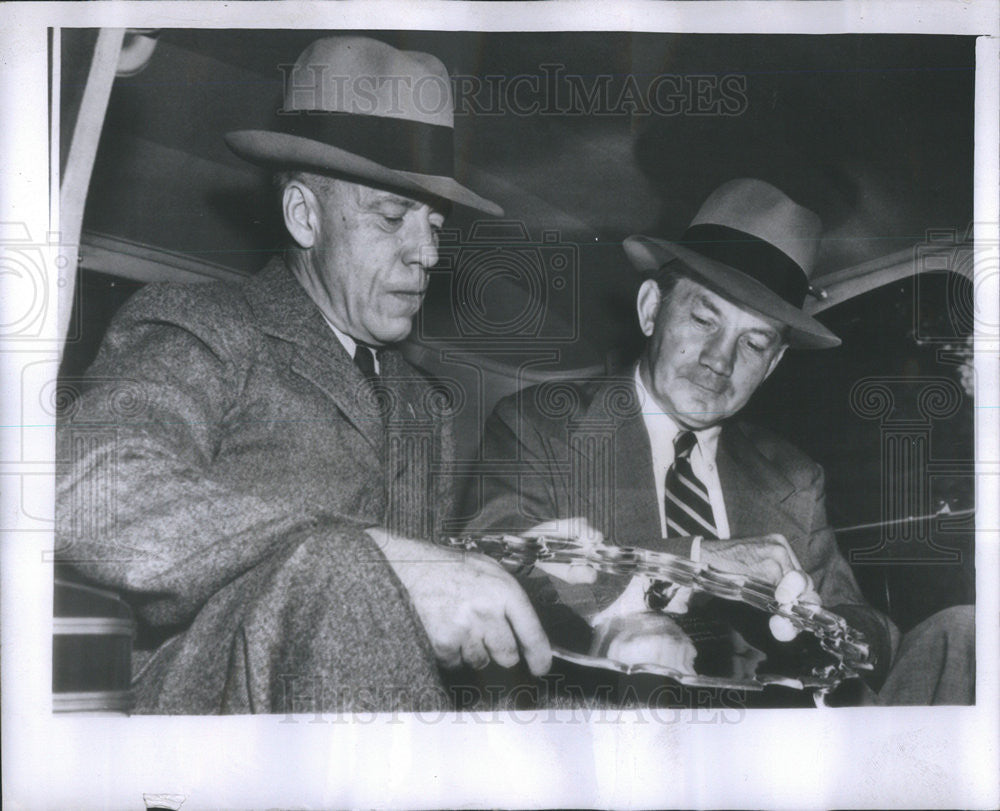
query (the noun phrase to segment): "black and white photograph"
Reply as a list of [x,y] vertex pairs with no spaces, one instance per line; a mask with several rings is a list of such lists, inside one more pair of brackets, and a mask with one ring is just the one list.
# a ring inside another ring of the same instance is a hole
[[928,3],[889,3],[916,23],[835,3],[638,3],[617,9],[586,3],[301,4],[176,2],[14,8],[3,52],[25,82],[2,87],[13,109],[3,149],[34,163],[7,162],[3,217],[3,730],[10,807],[153,808],[364,807],[992,807],[997,802],[997,432],[997,19],[967,3],[968,18],[934,24]]

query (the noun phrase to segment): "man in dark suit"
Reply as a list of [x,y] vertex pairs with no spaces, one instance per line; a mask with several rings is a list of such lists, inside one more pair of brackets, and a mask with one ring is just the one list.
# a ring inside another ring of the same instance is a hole
[[[648,275],[637,296],[638,323],[647,340],[637,365],[617,380],[545,384],[500,401],[485,428],[484,463],[502,462],[484,478],[482,504],[474,528],[520,533],[548,519],[577,520],[576,533],[622,545],[646,547],[705,562],[722,571],[754,575],[774,584],[782,598],[822,604],[865,633],[877,662],[869,683],[881,692],[868,698],[887,703],[971,703],[974,668],[971,608],[955,609],[933,617],[902,641],[892,623],[866,603],[826,521],[823,470],[786,441],[734,419],[763,381],[773,372],[788,347],[817,349],[839,345],[839,339],[802,310],[822,229],[818,217],[766,182],[743,179],[724,184],[708,198],[679,244],[640,236],[627,238],[624,247],[635,268]],[[682,670],[691,666],[694,650],[671,618],[683,613],[690,595],[636,578],[599,577],[590,585],[581,572],[544,564],[525,583],[554,642],[577,630],[581,616],[593,629],[592,650],[627,663],[658,661]],[[795,635],[792,625],[778,616],[770,623],[775,636],[785,640]]]
[[[256,277],[241,285],[151,285],[134,296],[115,317],[71,417],[61,423],[57,511],[61,558],[92,582],[118,589],[139,615],[135,684],[139,712],[199,713],[448,708],[436,666],[526,663],[537,674],[549,668],[550,649],[533,610],[515,580],[489,559],[461,554],[427,543],[452,504],[449,482],[432,475],[431,465],[451,459],[452,438],[446,397],[405,361],[393,345],[406,337],[424,296],[445,212],[453,203],[495,214],[501,210],[453,180],[450,78],[437,58],[358,37],[320,39],[304,52],[290,78],[278,131],[239,131],[226,137],[236,154],[275,171],[290,247]],[[429,109],[416,96],[434,84],[448,103]]]

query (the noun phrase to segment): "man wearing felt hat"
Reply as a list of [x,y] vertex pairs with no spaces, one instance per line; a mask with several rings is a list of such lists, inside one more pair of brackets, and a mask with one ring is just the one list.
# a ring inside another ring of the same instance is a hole
[[[546,519],[578,520],[577,532],[593,539],[649,548],[702,561],[722,571],[753,575],[774,584],[781,598],[822,604],[866,635],[877,658],[869,700],[887,703],[971,703],[974,674],[972,611],[967,607],[943,611],[900,640],[893,623],[866,603],[826,521],[823,469],[787,442],[735,418],[790,348],[820,349],[838,346],[841,340],[801,309],[810,288],[821,231],[819,218],[766,181],[739,178],[723,184],[709,196],[679,242],[640,236],[627,237],[623,247],[633,266],[645,276],[637,296],[638,323],[647,340],[636,365],[620,379],[587,381],[572,386],[573,408],[564,387],[555,408],[544,385],[499,402],[486,426],[484,458],[518,461],[487,477],[476,528],[521,532]],[[591,652],[629,664],[653,660],[682,671],[693,664],[694,649],[669,616],[683,613],[691,596],[686,590],[637,578],[587,575],[544,563],[524,582],[554,642],[580,637],[579,625],[563,609],[568,605],[591,626]],[[779,640],[796,635],[790,623],[777,616],[770,627]]]
[[[499,207],[462,186],[453,178],[451,86],[443,64],[431,55],[402,51],[366,37],[337,37],[316,41],[303,53],[290,77],[277,129],[230,132],[226,141],[237,155],[274,171],[289,245],[246,284],[150,285],[135,295],[114,318],[72,421],[60,425],[61,458],[73,460],[59,473],[58,525],[65,556],[91,582],[119,590],[137,612],[140,626],[134,670],[138,712],[189,713],[423,709],[449,707],[437,666],[525,663],[536,674],[549,668],[549,645],[523,590],[496,563],[427,544],[453,503],[449,481],[431,476],[430,463],[447,466],[453,450],[446,400],[393,346],[409,334],[437,257],[437,235],[449,207],[456,204],[497,215]],[[135,408],[124,417],[116,407],[116,386],[128,385]],[[113,510],[90,510],[94,489]]]

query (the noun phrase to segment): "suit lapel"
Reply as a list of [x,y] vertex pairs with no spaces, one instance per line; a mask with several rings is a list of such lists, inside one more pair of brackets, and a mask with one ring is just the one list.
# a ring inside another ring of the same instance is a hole
[[[659,513],[654,485],[650,445],[631,377],[623,377],[599,386],[585,413],[584,420],[598,431],[603,427],[609,432],[612,448],[614,480],[604,487],[599,484],[595,487],[593,476],[587,476],[580,484],[584,490],[583,497],[590,502],[588,512],[593,516],[601,511],[596,502],[605,498],[609,501],[607,519],[601,522],[608,541],[621,546],[653,547],[660,538]],[[591,459],[591,467],[598,468],[598,464]],[[629,392],[628,400],[623,396],[624,390]]]
[[290,364],[292,371],[319,388],[338,408],[375,449],[382,448],[383,428],[377,407],[366,394],[364,378],[319,311],[281,259],[274,259],[248,286],[247,296],[262,332],[292,344],[293,350]]
[[717,454],[717,464],[730,527],[730,535],[734,538],[758,536],[779,531],[789,538],[809,534],[805,518],[797,513],[795,499],[790,498],[796,491],[794,485],[762,454],[738,424],[728,423],[724,428],[720,436]]
[[619,496],[616,500],[616,542],[620,545],[631,545],[649,548],[656,548],[661,538],[661,532],[650,444],[644,422],[640,415],[621,422],[616,436],[617,466],[619,481]]

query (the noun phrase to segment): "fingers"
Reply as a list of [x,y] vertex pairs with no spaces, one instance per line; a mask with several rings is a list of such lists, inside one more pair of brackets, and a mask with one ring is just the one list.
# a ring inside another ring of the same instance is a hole
[[783,604],[788,604],[794,601],[802,594],[809,589],[809,578],[805,573],[797,569],[790,570],[780,579],[775,588],[774,595],[778,603]]
[[[521,654],[533,675],[540,676],[548,672],[552,661],[552,651],[547,637],[526,595],[518,586],[516,591],[512,591],[507,603],[506,618],[520,646]],[[510,666],[518,661],[516,654],[513,661]]]
[[569,583],[582,584],[590,584],[595,582],[597,577],[597,571],[584,563],[553,563],[544,561],[535,563],[535,568],[540,570],[551,576],[561,579]]
[[434,647],[439,664],[446,669],[454,669],[464,664],[475,669],[483,669],[492,661],[505,668],[514,667],[523,656],[531,672],[537,676],[544,675],[551,666],[552,653],[548,640],[530,604],[523,593],[511,591],[507,594],[494,595],[496,602],[470,610],[454,610],[455,623],[446,637],[440,637]]
[[784,617],[779,615],[773,615],[769,620],[769,627],[773,636],[779,641],[786,642],[794,639],[798,635],[799,631],[791,621]]
[[596,582],[597,576],[597,570],[585,564],[574,563],[569,566],[564,579],[569,583],[582,584],[592,584]]
[[506,668],[512,667],[521,659],[516,639],[509,626],[505,623],[493,623],[486,630],[484,635],[485,649],[489,652],[488,656],[499,665]]
[[[795,569],[785,574],[775,587],[775,598],[778,603],[786,606],[795,603],[806,603],[819,606],[821,601],[814,587],[812,579],[801,570]],[[799,630],[792,621],[783,616],[775,615],[770,618],[769,625],[772,634],[778,641],[790,641],[798,635]]]
[[469,637],[462,643],[461,650],[461,661],[467,665],[477,670],[485,668],[489,664],[491,657],[483,640]]
[[594,543],[602,543],[604,539],[602,533],[590,525],[586,518],[577,516],[544,522],[524,532],[524,537],[532,538],[546,535],[554,537],[578,539]]
[[597,638],[591,652],[627,665],[656,664],[686,673],[693,673],[697,651],[691,639],[668,616],[643,612],[621,617],[599,626]]

